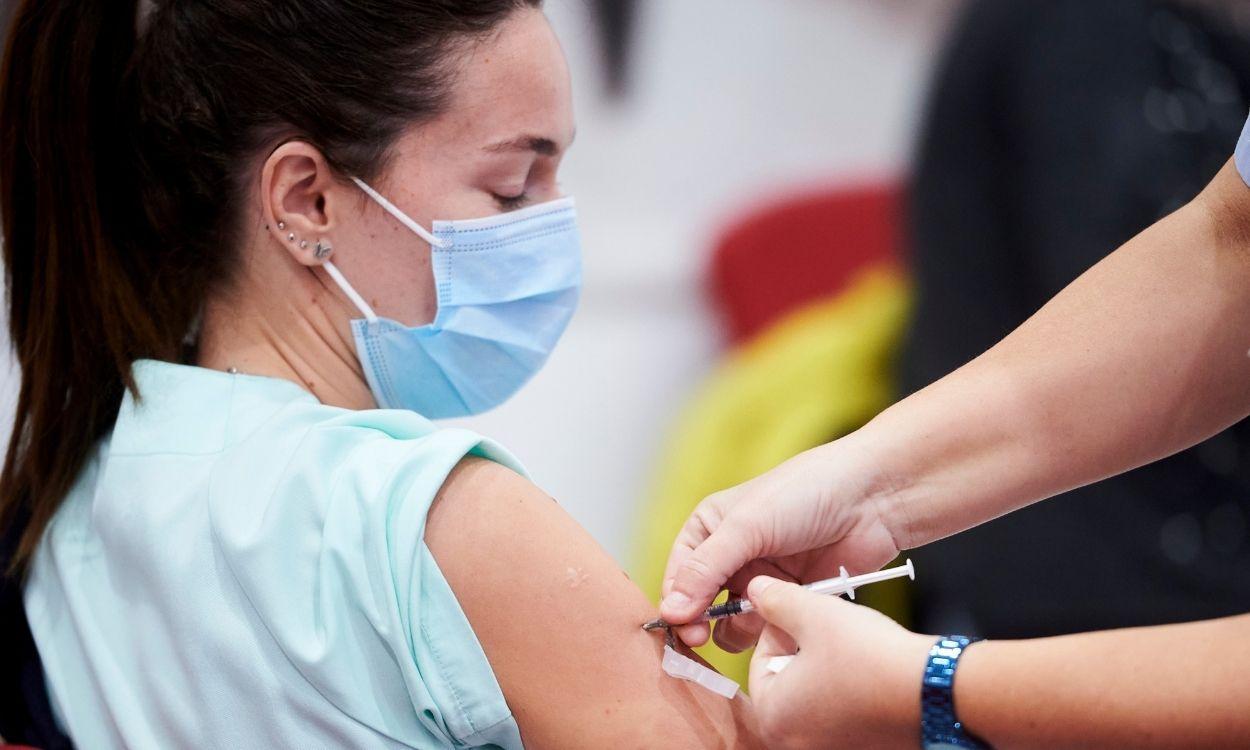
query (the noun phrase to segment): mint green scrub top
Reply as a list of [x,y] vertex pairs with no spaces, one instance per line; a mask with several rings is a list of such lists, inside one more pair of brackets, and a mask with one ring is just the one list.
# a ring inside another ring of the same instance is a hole
[[427,511],[453,466],[470,454],[523,470],[503,449],[464,429],[438,429],[416,413],[390,410],[350,411],[323,405],[292,382],[143,360],[133,366],[141,400],[126,396],[113,431],[100,445],[45,533],[24,591],[29,622],[43,661],[52,704],[62,728],[80,748],[358,748],[521,747],[520,732],[470,624],[423,540]]

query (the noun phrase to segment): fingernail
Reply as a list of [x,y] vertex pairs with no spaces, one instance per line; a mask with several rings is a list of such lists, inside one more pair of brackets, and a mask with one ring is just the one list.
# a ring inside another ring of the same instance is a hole
[[779,582],[778,580],[769,576],[757,576],[750,581],[748,585],[748,597],[757,597],[763,594],[769,588]]
[[688,596],[680,592],[672,592],[663,599],[662,608],[669,612],[678,611],[684,611],[690,607],[691,600]]

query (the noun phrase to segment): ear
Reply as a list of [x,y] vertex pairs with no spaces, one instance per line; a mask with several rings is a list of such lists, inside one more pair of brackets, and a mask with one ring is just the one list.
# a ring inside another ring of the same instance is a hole
[[260,189],[267,233],[286,250],[297,263],[308,267],[321,265],[328,259],[335,216],[338,210],[339,187],[325,158],[317,148],[303,141],[291,141],[281,145],[267,158],[262,170]]

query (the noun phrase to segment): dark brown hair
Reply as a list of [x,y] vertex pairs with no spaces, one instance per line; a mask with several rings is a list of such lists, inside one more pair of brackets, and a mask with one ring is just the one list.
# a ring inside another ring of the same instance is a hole
[[541,0],[166,0],[137,23],[138,3],[112,0],[25,0],[14,14],[0,81],[0,196],[11,338],[22,375],[14,426],[0,481],[0,526],[15,543],[10,569],[24,569],[49,521],[99,439],[112,428],[125,388],[135,389],[129,367],[138,357],[177,361],[210,289],[226,280],[257,158],[286,139],[303,138],[321,149],[334,170],[368,179],[384,168],[388,149],[405,129],[437,114],[445,105],[459,45],[490,33],[516,8],[541,5]]

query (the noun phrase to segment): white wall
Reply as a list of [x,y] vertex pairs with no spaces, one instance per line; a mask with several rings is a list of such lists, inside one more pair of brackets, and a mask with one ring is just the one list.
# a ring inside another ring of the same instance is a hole
[[[562,176],[567,189],[578,196],[587,250],[587,278],[582,310],[549,365],[526,391],[496,412],[465,422],[512,448],[542,484],[622,562],[628,562],[636,503],[646,490],[666,426],[718,357],[718,333],[700,297],[700,276],[712,231],[742,207],[786,186],[890,175],[903,169],[932,50],[955,0],[642,0],[631,97],[615,105],[600,98],[594,35],[588,13],[581,0],[548,0],[548,12],[566,45],[576,80],[580,135]],[[16,384],[6,362],[0,360],[0,425],[6,425]]]

